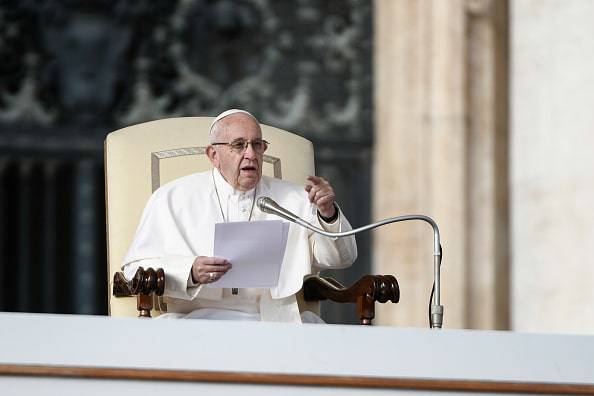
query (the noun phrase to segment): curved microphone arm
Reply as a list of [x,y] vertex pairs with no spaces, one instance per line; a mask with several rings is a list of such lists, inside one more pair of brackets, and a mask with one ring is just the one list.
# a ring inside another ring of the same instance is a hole
[[439,229],[435,221],[430,217],[423,215],[407,215],[392,217],[351,230],[342,232],[328,232],[305,221],[279,205],[275,201],[268,197],[261,197],[257,199],[257,206],[263,212],[276,215],[290,221],[300,225],[315,232],[328,237],[344,237],[349,236],[385,225],[397,222],[416,220],[423,221],[431,225],[434,235],[434,282],[435,292],[430,311],[430,322],[431,328],[441,328],[443,321],[443,307],[440,303],[440,277],[441,255],[440,234]]

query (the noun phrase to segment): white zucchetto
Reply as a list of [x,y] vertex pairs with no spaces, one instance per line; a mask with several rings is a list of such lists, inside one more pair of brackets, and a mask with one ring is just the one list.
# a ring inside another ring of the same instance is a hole
[[209,136],[212,132],[213,126],[219,121],[224,118],[233,114],[240,113],[246,114],[247,115],[251,117],[257,122],[259,123],[259,122],[255,116],[254,116],[250,113],[244,110],[236,109],[229,109],[219,114],[213,121],[210,126],[209,132]]

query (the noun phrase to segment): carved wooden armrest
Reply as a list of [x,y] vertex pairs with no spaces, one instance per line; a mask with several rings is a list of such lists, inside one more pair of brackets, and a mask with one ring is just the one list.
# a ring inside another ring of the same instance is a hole
[[149,268],[145,269],[140,266],[131,280],[127,280],[122,272],[117,272],[114,274],[113,287],[113,295],[116,297],[124,297],[137,296],[137,308],[139,312],[139,317],[151,317],[150,312],[153,307],[153,295],[162,296],[164,292],[165,284],[165,275],[163,269],[159,268],[156,270]]
[[375,302],[385,303],[388,301],[395,303],[399,302],[400,296],[400,292],[398,283],[395,277],[391,275],[367,275],[363,277],[353,285],[347,288],[334,279],[329,277],[325,278],[313,275],[305,277],[303,287],[304,299],[307,301],[318,301],[327,299],[331,301],[343,303],[357,303],[357,306],[361,324],[366,325],[371,325],[371,322],[375,315]]

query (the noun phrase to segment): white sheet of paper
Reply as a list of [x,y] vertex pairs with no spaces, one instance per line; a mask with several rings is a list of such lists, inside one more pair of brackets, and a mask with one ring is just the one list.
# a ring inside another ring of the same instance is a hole
[[288,237],[289,223],[278,220],[270,221],[234,222],[215,224],[214,250],[214,256],[225,258],[234,266],[217,281],[206,285],[212,288],[269,288],[277,286]]

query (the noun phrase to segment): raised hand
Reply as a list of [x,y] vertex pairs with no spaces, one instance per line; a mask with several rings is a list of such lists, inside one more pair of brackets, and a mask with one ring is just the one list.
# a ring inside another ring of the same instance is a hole
[[309,176],[306,183],[305,188],[309,195],[309,200],[316,205],[321,216],[328,218],[334,216],[336,209],[334,205],[335,195],[333,188],[328,181],[321,177]]

